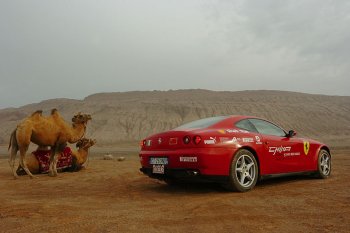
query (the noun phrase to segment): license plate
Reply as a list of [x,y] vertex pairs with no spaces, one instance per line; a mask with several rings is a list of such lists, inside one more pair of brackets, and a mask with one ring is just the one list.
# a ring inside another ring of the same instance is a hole
[[160,174],[164,174],[164,165],[153,165],[152,173]]
[[167,165],[168,163],[168,158],[166,157],[150,157],[150,164],[153,165]]

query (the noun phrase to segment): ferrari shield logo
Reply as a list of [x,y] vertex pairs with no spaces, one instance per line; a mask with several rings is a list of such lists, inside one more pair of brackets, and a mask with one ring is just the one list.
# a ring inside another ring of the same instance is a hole
[[308,141],[304,141],[304,151],[305,155],[307,155],[309,151],[310,147],[310,143]]

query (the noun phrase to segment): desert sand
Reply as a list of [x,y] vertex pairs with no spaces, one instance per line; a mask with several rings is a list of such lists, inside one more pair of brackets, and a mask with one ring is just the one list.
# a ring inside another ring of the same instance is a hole
[[[216,92],[203,90],[166,91],[111,93],[101,93],[89,96],[82,100],[54,99],[17,108],[0,109],[0,232],[182,232],[340,232],[350,232],[350,97],[314,95],[289,92],[269,91]],[[287,130],[292,129],[296,130],[299,136],[306,136],[326,143],[332,148],[333,170],[330,179],[323,180],[302,176],[266,180],[259,183],[252,191],[245,193],[232,193],[215,184],[184,184],[180,186],[170,187],[163,182],[151,179],[140,173],[137,143],[148,135],[173,128],[185,122],[214,115],[233,115],[244,114],[264,117],[282,126]],[[87,168],[77,173],[62,173],[57,177],[42,175],[32,180],[25,176],[14,180],[7,161],[7,147],[10,134],[21,120],[36,110],[42,109],[46,115],[53,108],[57,108],[68,122],[77,110],[91,114],[93,119],[89,124],[86,137],[98,140],[92,149]],[[102,159],[106,153],[125,157],[125,161],[109,160]]]
[[186,184],[171,187],[162,182],[148,178],[138,171],[140,166],[137,152],[124,154],[126,160],[122,162],[115,160],[103,160],[102,155],[92,154],[85,170],[75,173],[61,173],[55,178],[43,174],[32,180],[27,176],[23,176],[16,180],[13,179],[6,157],[0,156],[0,232],[350,232],[350,150],[333,150],[333,170],[330,178],[324,180],[301,176],[297,176],[266,180],[259,183],[252,191],[245,193],[232,193],[214,184]]

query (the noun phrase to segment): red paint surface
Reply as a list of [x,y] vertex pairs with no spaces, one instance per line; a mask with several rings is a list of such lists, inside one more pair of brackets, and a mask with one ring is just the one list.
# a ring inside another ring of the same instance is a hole
[[[260,175],[311,171],[317,171],[317,166],[318,152],[325,145],[311,139],[305,139],[297,137],[281,137],[261,134],[253,132],[239,132],[240,129],[235,127],[235,123],[243,119],[252,118],[257,117],[241,116],[231,116],[210,127],[204,129],[176,131],[172,130],[150,136],[144,139],[147,141],[151,140],[151,144],[142,145],[140,153],[141,166],[147,168],[153,167],[149,163],[150,157],[168,157],[169,163],[166,168],[179,168],[198,169],[202,175],[229,175],[231,162],[235,154],[239,149],[244,148],[248,149],[255,154],[259,164],[259,171]],[[194,137],[198,135],[202,138],[201,142],[197,145],[192,141],[185,145],[183,138],[186,136]],[[197,162],[180,162],[180,156],[197,157]],[[310,148],[306,156],[304,149],[304,141],[310,142]],[[178,137],[177,144],[172,143],[173,139]],[[247,142],[242,139],[254,139],[253,142]],[[291,147],[289,151],[283,151],[283,148]],[[281,148],[274,153],[274,148]],[[232,138],[241,139],[234,142]],[[257,136],[261,140],[256,140]],[[213,139],[216,139],[213,145]]]

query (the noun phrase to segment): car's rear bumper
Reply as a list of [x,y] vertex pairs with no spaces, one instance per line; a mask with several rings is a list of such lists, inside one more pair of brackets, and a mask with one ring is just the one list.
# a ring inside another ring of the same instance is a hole
[[165,168],[164,173],[165,174],[158,174],[152,173],[152,168],[149,168],[143,167],[139,170],[151,178],[162,180],[171,179],[180,181],[207,182],[223,183],[227,183],[229,178],[228,176],[216,175],[205,175],[201,174],[199,170],[195,169],[173,169]]
[[146,169],[152,172],[152,164],[150,164],[150,159],[158,157],[166,157],[168,162],[165,166],[165,170],[170,174],[176,173],[177,174],[181,174],[180,170],[181,171],[186,171],[185,174],[189,174],[193,171],[195,171],[202,176],[228,176],[229,174],[230,166],[232,158],[235,152],[235,148],[193,148],[189,149],[185,149],[164,151],[141,151],[139,155],[142,169]]

